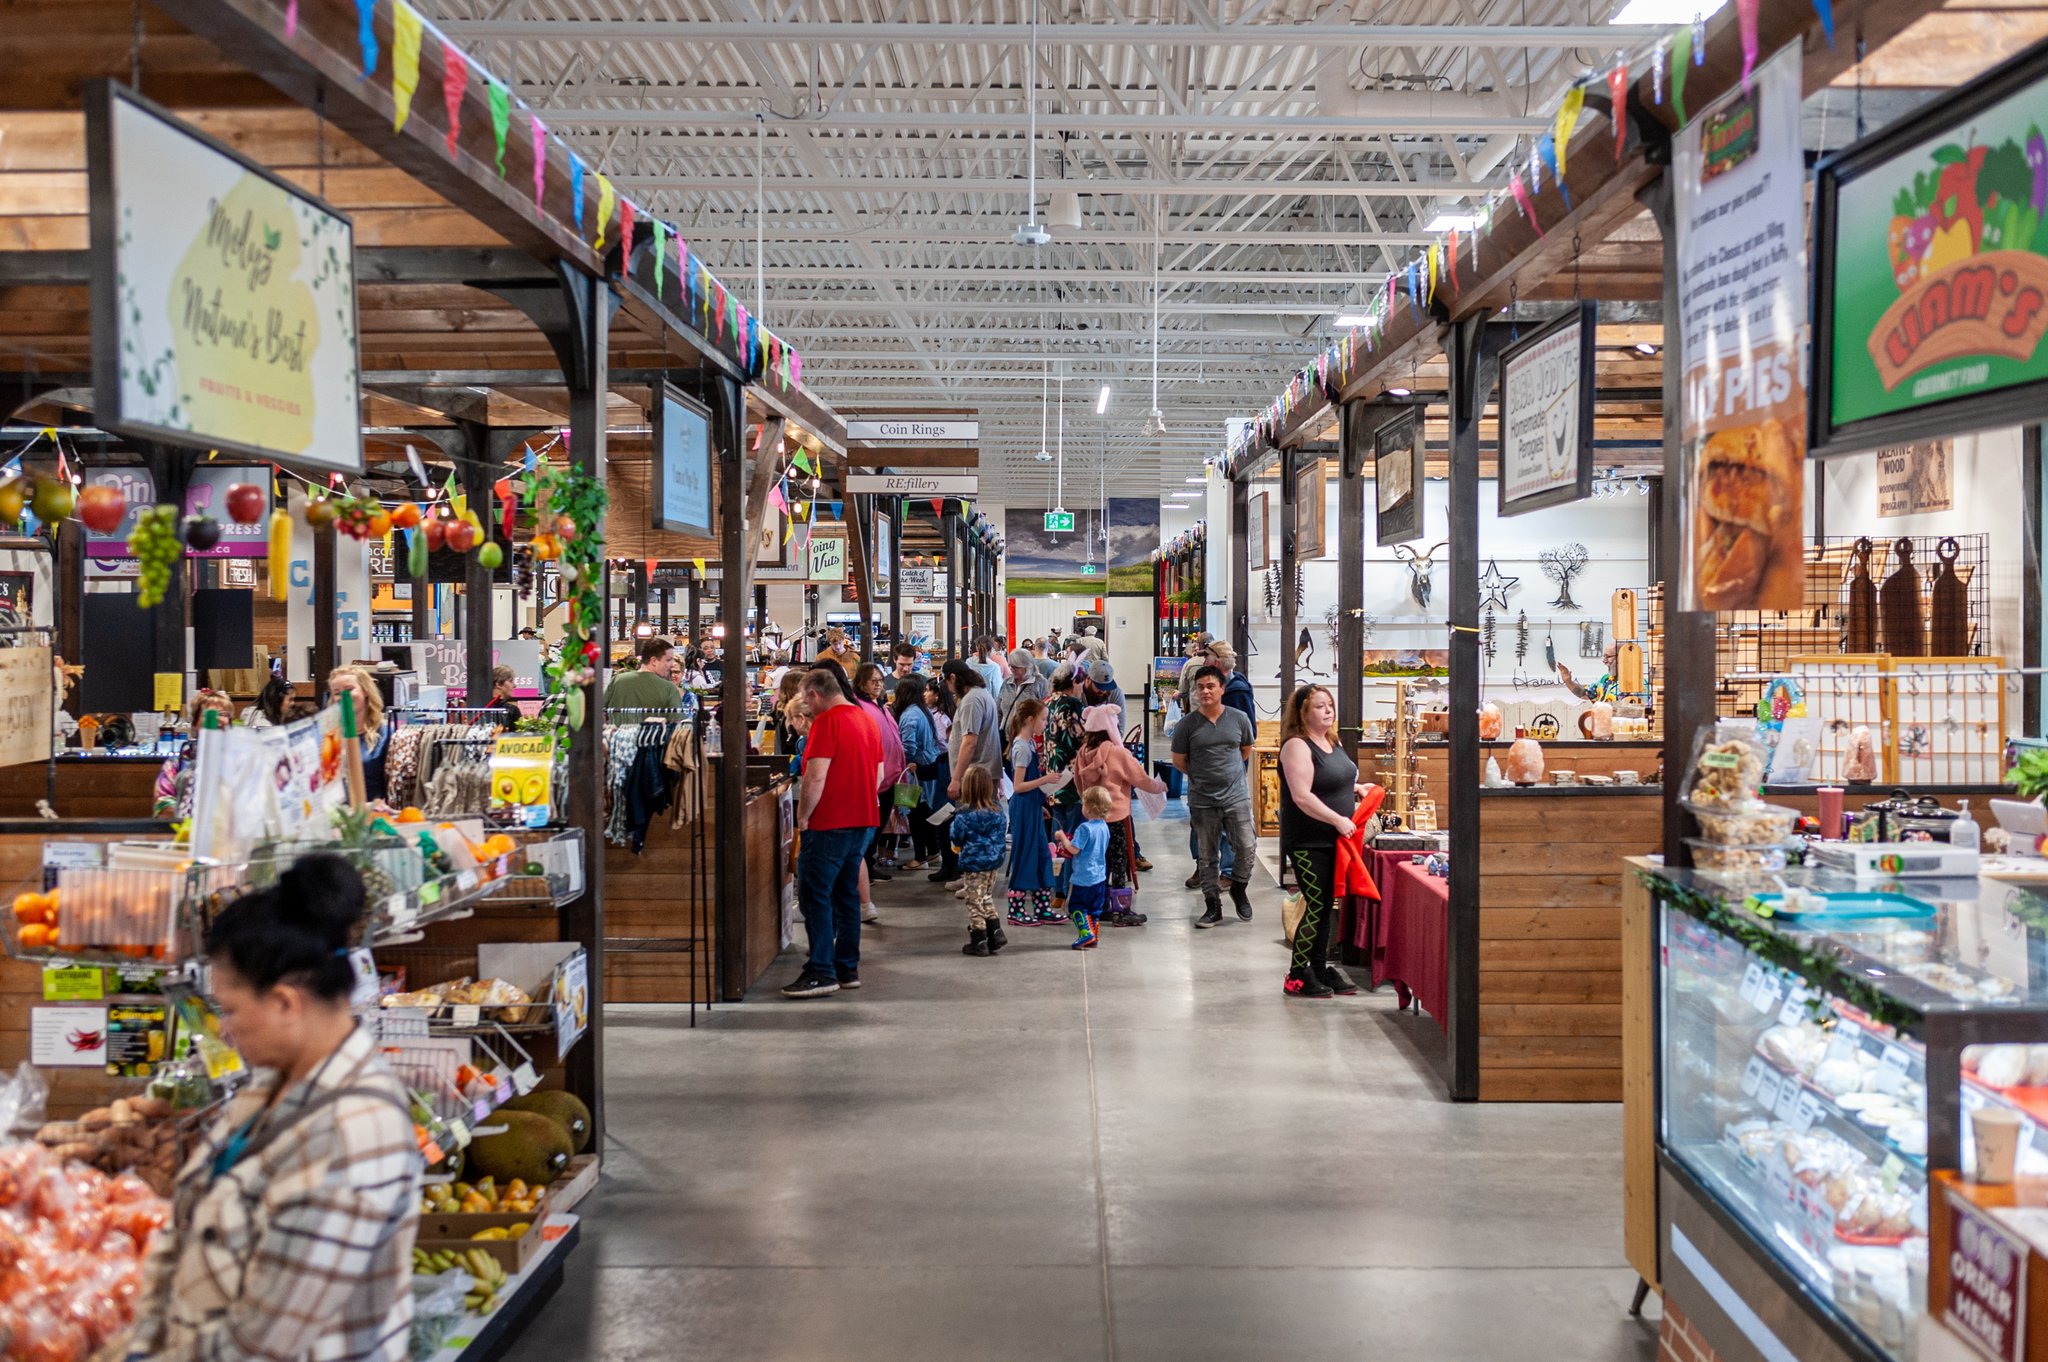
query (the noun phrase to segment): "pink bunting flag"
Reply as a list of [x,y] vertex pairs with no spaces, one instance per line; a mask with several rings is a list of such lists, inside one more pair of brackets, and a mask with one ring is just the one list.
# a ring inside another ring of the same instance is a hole
[[789,359],[790,377],[789,382],[791,386],[800,386],[801,382],[802,363],[800,354],[792,348],[789,352]]
[[530,114],[534,205],[537,214],[542,213],[547,163],[547,130],[542,120],[536,114]]
[[298,23],[299,5],[299,0],[288,0],[285,21],[285,37],[289,40],[295,38]]
[[[1744,91],[1748,90],[1758,54],[1759,44],[1758,22],[1759,0],[1735,0],[1742,56],[1741,81]],[[1703,52],[1704,44],[1697,44],[1699,50]]]
[[1611,120],[1613,124],[1615,137],[1615,158],[1618,164],[1624,159],[1627,135],[1626,103],[1628,90],[1628,69],[1625,57],[1621,58],[1608,73],[1607,78],[1610,100]]
[[631,273],[631,258],[637,212],[632,200],[622,197],[620,214],[621,222],[621,274],[629,277]]
[[1542,236],[1544,232],[1534,213],[1533,204],[1529,191],[1518,172],[1511,172],[1510,191],[1532,227]]
[[443,95],[447,118],[446,147],[447,153],[452,159],[456,154],[461,125],[461,110],[468,79],[469,68],[467,58],[453,43],[444,40],[442,45],[443,65]]

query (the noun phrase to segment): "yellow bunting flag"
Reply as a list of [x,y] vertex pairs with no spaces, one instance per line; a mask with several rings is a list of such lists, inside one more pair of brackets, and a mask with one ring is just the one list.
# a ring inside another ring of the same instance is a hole
[[605,229],[610,219],[615,202],[615,193],[612,185],[606,176],[600,172],[595,174],[599,188],[599,196],[597,212],[597,234],[593,246],[600,251],[604,247]]
[[706,560],[701,557],[693,557],[691,561],[696,571],[700,576],[705,575],[706,569]]
[[1584,100],[1584,88],[1574,84],[1565,94],[1556,115],[1554,133],[1557,162],[1558,177],[1561,181],[1565,174],[1568,142],[1582,111]]
[[418,83],[422,35],[422,16],[405,0],[394,0],[393,17],[393,68],[392,87],[394,102],[394,131],[402,130],[408,118],[413,96]]
[[1436,295],[1439,270],[1440,248],[1435,244],[1431,244],[1427,251],[1428,297],[1433,299]]

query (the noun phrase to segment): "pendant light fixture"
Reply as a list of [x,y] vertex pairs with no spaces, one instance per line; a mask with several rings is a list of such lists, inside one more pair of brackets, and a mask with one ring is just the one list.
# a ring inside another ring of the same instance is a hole
[[1036,168],[1036,95],[1035,84],[1038,65],[1038,14],[1039,0],[1031,0],[1031,28],[1029,66],[1027,74],[1028,123],[1026,152],[1027,170],[1027,219],[1013,235],[1013,244],[1035,248],[1047,245],[1051,240],[1050,232],[1036,218],[1035,172]]

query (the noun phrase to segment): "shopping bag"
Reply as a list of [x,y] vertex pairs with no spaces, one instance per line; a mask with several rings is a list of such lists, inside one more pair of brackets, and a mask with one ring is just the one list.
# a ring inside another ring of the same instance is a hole
[[908,780],[897,783],[893,788],[893,803],[896,808],[902,810],[914,810],[921,799],[921,787],[916,783]]
[[1283,900],[1282,909],[1283,936],[1286,942],[1291,945],[1307,910],[1305,896],[1298,891],[1290,891]]
[[1141,810],[1150,820],[1159,820],[1165,812],[1166,796],[1164,792],[1156,792],[1144,790],[1133,791],[1134,808]]

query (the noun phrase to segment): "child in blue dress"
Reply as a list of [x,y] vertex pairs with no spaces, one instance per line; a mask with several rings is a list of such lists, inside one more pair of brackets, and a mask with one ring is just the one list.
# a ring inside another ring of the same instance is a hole
[[1000,809],[995,782],[987,768],[974,763],[960,778],[960,792],[950,824],[950,836],[964,881],[963,899],[968,903],[970,934],[962,953],[973,956],[991,956],[1008,943],[992,901],[992,888],[996,872],[1002,867],[1007,823]]
[[1066,916],[1052,907],[1056,870],[1048,848],[1046,806],[1048,791],[1062,782],[1062,776],[1044,772],[1037,745],[1044,728],[1046,710],[1042,701],[1029,697],[1018,700],[1012,710],[1009,725],[1010,748],[1008,756],[1013,789],[1008,808],[1010,850],[1007,897],[1008,921],[1014,925],[1067,921]]

